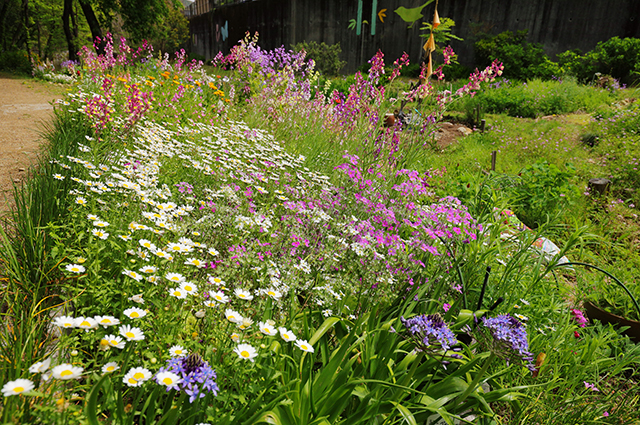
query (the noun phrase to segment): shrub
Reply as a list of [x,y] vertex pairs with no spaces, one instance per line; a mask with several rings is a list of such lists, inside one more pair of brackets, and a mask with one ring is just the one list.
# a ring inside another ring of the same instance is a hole
[[20,73],[31,74],[31,64],[28,57],[27,53],[24,51],[8,51],[0,53],[0,70],[9,71],[15,71]]
[[581,83],[594,80],[596,73],[605,74],[617,79],[626,84],[637,82],[640,78],[640,38],[624,38],[614,37],[606,41],[599,42],[593,50],[582,55],[580,50],[570,50],[558,55],[559,65],[566,69],[570,74],[576,76]]
[[294,50],[297,52],[304,50],[307,54],[306,58],[315,60],[315,69],[319,71],[322,75],[329,76],[334,76],[338,75],[340,70],[347,63],[344,61],[340,61],[339,56],[342,51],[340,47],[340,43],[328,45],[323,42],[321,44],[314,41],[308,42],[304,41],[293,46]]
[[497,59],[504,64],[504,77],[523,80],[535,78],[550,79],[553,75],[558,76],[561,72],[560,66],[549,60],[540,43],[530,43],[526,41],[527,30],[514,32],[508,31],[482,39],[475,43],[476,64],[480,67],[484,67]]
[[474,109],[479,106],[485,113],[502,113],[516,117],[535,118],[539,116],[574,112],[580,110],[591,112],[605,109],[612,102],[612,94],[604,89],[579,85],[575,80],[570,79],[546,81],[536,79],[523,84],[514,84],[507,80],[499,80],[489,85],[474,97],[466,100],[462,110],[466,112]]

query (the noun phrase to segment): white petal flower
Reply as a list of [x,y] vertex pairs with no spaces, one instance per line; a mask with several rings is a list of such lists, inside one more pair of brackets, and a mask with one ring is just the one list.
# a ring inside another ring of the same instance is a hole
[[76,379],[80,377],[83,371],[83,368],[74,366],[70,364],[60,364],[62,365],[55,366],[52,370],[52,376],[56,379],[65,380]]
[[246,360],[254,361],[253,359],[258,356],[257,350],[249,344],[239,344],[233,351],[238,354],[239,357]]
[[33,390],[35,388],[33,382],[27,379],[19,379],[7,382],[2,389],[3,396],[6,397],[19,394]]

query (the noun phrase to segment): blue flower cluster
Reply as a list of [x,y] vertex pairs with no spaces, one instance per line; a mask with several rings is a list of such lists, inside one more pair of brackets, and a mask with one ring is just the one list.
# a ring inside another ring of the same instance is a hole
[[536,368],[530,363],[533,359],[532,353],[529,352],[527,333],[524,325],[516,318],[508,314],[504,314],[493,318],[482,317],[482,328],[487,329],[493,338],[493,342],[488,344],[490,349],[497,355],[508,360],[521,359],[527,363],[527,367],[532,371]]
[[[176,357],[169,359],[165,368],[161,368],[158,372],[172,372],[181,377],[182,381],[178,385],[178,389],[184,391],[189,396],[189,402],[192,403],[198,398],[204,398],[207,392],[212,392],[215,397],[219,389],[215,381],[217,376],[215,372],[208,363],[201,358],[198,354],[192,354],[183,358]],[[167,392],[171,389],[167,387]]]
[[430,315],[422,315],[413,317],[409,319],[401,318],[401,321],[407,329],[418,348],[423,351],[448,350],[458,342],[453,332],[448,327],[440,315],[436,314]]

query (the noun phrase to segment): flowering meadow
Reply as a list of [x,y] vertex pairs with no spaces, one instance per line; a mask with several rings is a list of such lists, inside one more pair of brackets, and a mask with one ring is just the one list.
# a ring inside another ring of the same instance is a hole
[[[383,52],[374,55],[368,75],[358,73],[347,93],[330,89],[302,53],[261,50],[255,37],[243,40],[227,55],[216,56],[213,70],[179,52],[174,60],[155,55],[148,44],[135,49],[108,37],[105,56],[83,49],[80,63],[66,63],[66,72],[73,80],[67,96],[56,105],[47,154],[27,185],[16,192],[16,211],[2,235],[3,324],[1,349],[2,423],[250,424],[541,423],[629,423],[637,420],[639,349],[615,328],[587,321],[579,304],[566,297],[551,273],[561,257],[580,248],[580,234],[570,239],[556,256],[547,257],[534,247],[542,231],[520,232],[495,209],[482,211],[445,192],[446,170],[428,167],[437,126],[450,104],[470,96],[500,75],[503,67],[497,61],[454,90],[436,81],[410,84],[397,78],[407,56],[385,69]],[[407,110],[388,125],[384,121],[397,109]]]

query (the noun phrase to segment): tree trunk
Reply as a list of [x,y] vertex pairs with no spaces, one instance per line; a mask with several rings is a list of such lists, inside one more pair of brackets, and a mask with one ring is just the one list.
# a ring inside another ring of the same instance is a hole
[[64,0],[63,15],[62,19],[63,23],[63,27],[65,35],[67,41],[69,56],[69,60],[78,61],[78,55],[77,48],[75,44],[75,39],[72,34],[69,21],[71,17],[73,0]]
[[91,5],[88,0],[79,0],[82,9],[92,34],[94,45],[98,54],[105,54],[105,46],[106,44],[102,34],[101,28]]
[[31,53],[29,42],[29,38],[28,17],[29,17],[28,12],[28,0],[24,0],[23,6],[24,8],[24,25],[26,37],[26,41],[25,44],[27,52],[27,55],[30,63],[32,62]]

